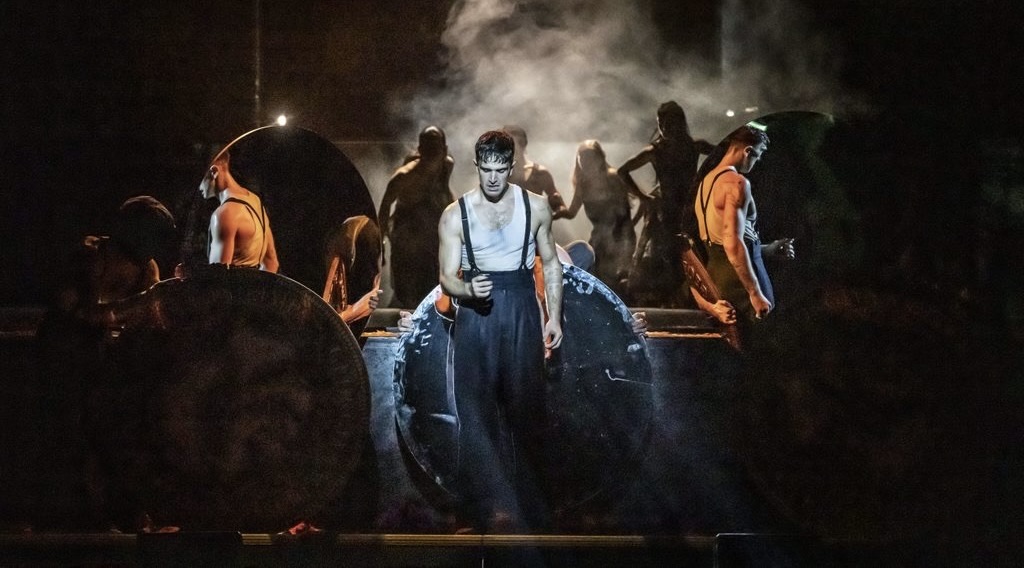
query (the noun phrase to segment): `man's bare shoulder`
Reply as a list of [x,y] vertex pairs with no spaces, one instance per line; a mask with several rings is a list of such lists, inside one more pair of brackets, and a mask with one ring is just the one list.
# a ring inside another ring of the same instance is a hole
[[448,225],[456,221],[461,225],[461,209],[456,198],[456,200],[448,204],[443,211],[440,218],[440,224],[443,226]]
[[530,183],[542,187],[546,192],[555,187],[554,186],[554,179],[549,169],[542,165],[535,163],[529,179]]
[[244,205],[234,201],[226,201],[220,204],[219,204],[212,214],[213,216],[223,220],[228,216],[236,214],[239,210],[244,208]]
[[550,218],[552,214],[547,196],[537,194],[527,191],[526,194],[528,197],[531,209],[535,215],[542,215]]
[[401,166],[395,170],[389,179],[389,185],[394,184],[401,184],[409,175],[411,171],[412,173],[419,162],[418,158]]
[[746,177],[734,170],[726,170],[718,179],[715,185],[716,190],[723,198],[723,202],[733,203],[738,207],[742,206],[749,198],[750,194],[750,187],[749,182]]
[[532,162],[532,171],[533,175],[539,174],[545,176],[551,176],[550,170],[545,166],[536,162]]
[[627,159],[619,168],[624,173],[641,166],[652,161],[654,154],[654,146],[649,144],[645,146],[635,154]]

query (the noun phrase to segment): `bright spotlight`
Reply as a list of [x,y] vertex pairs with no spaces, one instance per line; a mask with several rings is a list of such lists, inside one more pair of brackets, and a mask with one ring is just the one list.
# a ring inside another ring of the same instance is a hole
[[725,114],[726,114],[727,117],[734,117],[736,112],[731,109],[727,109]]
[[283,114],[278,116],[276,123],[280,126],[285,126],[287,123],[287,117]]

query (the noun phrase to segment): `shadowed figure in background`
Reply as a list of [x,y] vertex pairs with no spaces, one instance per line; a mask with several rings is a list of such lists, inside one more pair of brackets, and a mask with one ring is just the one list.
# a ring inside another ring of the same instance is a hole
[[392,287],[395,295],[392,305],[400,307],[414,307],[437,285],[439,268],[437,254],[439,243],[437,224],[445,207],[454,200],[449,185],[454,162],[449,155],[444,131],[435,126],[428,126],[420,133],[417,154],[409,161],[395,171],[388,183],[379,208],[378,217],[382,234],[391,244],[390,263]]
[[[681,234],[695,227],[690,214],[692,199],[691,187],[695,176],[700,155],[709,153],[714,147],[704,140],[694,140],[690,133],[685,113],[681,106],[673,100],[659,106],[657,113],[658,131],[653,141],[619,167],[617,171],[633,195],[640,197],[646,210],[642,215],[646,220],[641,239],[642,248],[638,247],[634,260],[635,276],[631,277],[631,293],[637,302],[664,307],[680,307],[688,301],[682,287],[683,276],[679,263],[679,254],[682,248]],[[631,172],[647,164],[653,166],[658,187],[648,195],[642,192],[632,177]]]
[[26,514],[35,527],[71,529],[107,529],[106,523],[116,523],[120,528],[147,532],[154,529],[147,517],[138,518],[140,511],[119,511],[110,515],[101,513],[104,509],[121,507],[109,501],[92,452],[86,451],[83,403],[91,386],[105,374],[104,345],[114,321],[110,309],[111,304],[146,291],[163,278],[157,260],[177,247],[177,230],[173,216],[162,203],[150,196],[137,196],[126,200],[119,208],[108,235],[86,236],[69,258],[62,284],[36,333],[36,346],[39,354],[40,382],[33,387],[40,405],[30,409],[33,441],[30,455],[22,456],[30,465],[18,471],[34,472],[31,483],[40,486],[39,492],[31,489],[27,492],[32,498],[31,510]]
[[230,170],[230,154],[225,150],[215,158],[200,184],[199,193],[206,199],[216,198],[220,204],[211,216],[209,228],[208,255],[210,264],[224,264],[232,267],[255,268],[275,273],[280,268],[268,213],[259,195],[238,184]]
[[[344,322],[351,327],[369,317],[378,305],[381,264],[381,241],[379,228],[373,220],[364,215],[347,218],[337,232],[328,238],[325,257],[327,276],[323,297],[339,314]],[[357,299],[352,296],[362,291],[366,291]]]
[[716,151],[701,168],[701,176],[696,188],[693,205],[699,228],[699,235],[708,250],[707,270],[723,297],[736,311],[737,322],[742,324],[761,319],[773,309],[775,302],[774,292],[763,261],[763,255],[773,255],[791,259],[795,257],[793,238],[780,239],[763,246],[756,230],[757,211],[749,180],[743,175],[749,172],[768,149],[769,137],[761,130],[745,125],[728,135],[720,160]]
[[599,141],[587,140],[579,145],[576,153],[572,177],[574,192],[566,217],[572,220],[582,206],[593,227],[588,241],[594,252],[594,264],[588,270],[624,299],[627,288],[627,280],[636,243],[636,238],[630,213],[629,191],[626,185],[607,161],[605,153]]
[[[545,349],[555,349],[561,344],[562,270],[551,233],[551,211],[545,199],[508,182],[514,163],[514,140],[502,130],[483,133],[474,146],[479,185],[446,209],[440,221],[440,285],[456,306],[452,333],[454,393],[458,412],[458,475],[461,486],[466,488],[464,506],[477,527],[484,530],[538,530],[550,522],[544,491],[539,485],[543,470],[546,385],[544,367]],[[541,259],[544,274],[547,318],[545,323],[536,294],[533,273],[536,255]]]
[[127,200],[120,206],[109,236],[86,236],[70,264],[73,273],[65,282],[66,286],[59,292],[58,303],[61,309],[71,312],[97,304],[109,303],[144,291],[162,278],[157,260],[174,246],[177,233],[173,216],[163,204],[149,196],[137,196]]
[[567,207],[560,193],[557,189],[552,175],[546,167],[529,159],[526,155],[526,151],[528,140],[524,129],[516,125],[507,125],[501,128],[513,138],[515,145],[515,155],[514,160],[516,165],[510,177],[509,182],[520,186],[535,194],[547,197],[554,221],[567,216]]

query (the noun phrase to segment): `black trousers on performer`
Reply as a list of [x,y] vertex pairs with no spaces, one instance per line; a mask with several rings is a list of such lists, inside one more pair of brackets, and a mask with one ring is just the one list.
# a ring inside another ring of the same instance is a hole
[[540,306],[536,297],[532,269],[487,273],[494,285],[490,298],[485,301],[458,301],[453,330],[453,357],[454,389],[459,428],[458,477],[466,511],[482,529],[542,530],[548,516],[540,480],[543,476],[543,438],[547,412],[543,336]]

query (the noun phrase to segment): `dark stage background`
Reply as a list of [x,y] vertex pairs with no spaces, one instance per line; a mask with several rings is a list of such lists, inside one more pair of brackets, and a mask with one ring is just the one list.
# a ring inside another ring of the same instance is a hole
[[[568,170],[569,161],[555,149],[598,137],[625,158],[650,139],[657,103],[675,98],[688,110],[694,135],[716,139],[747,119],[783,111],[808,111],[832,117],[829,129],[785,132],[781,139],[813,145],[825,173],[807,164],[794,165],[792,179],[764,180],[759,198],[767,232],[796,234],[799,262],[780,273],[778,287],[785,302],[729,399],[735,444],[754,476],[792,505],[800,494],[820,496],[784,512],[796,525],[815,532],[909,536],[975,559],[1005,559],[1021,551],[1015,537],[1024,529],[1022,383],[1024,206],[1024,146],[1019,88],[1024,70],[1020,10],[1012,0],[969,2],[766,1],[542,2],[497,3],[509,10],[500,16],[474,14],[480,3],[385,0],[377,2],[71,2],[13,0],[0,9],[2,52],[0,172],[0,307],[46,305],[67,254],[84,234],[102,234],[118,204],[131,195],[150,193],[182,214],[213,152],[246,130],[270,123],[280,113],[358,156],[376,204],[387,176],[426,123],[446,127],[457,164],[467,163],[473,136],[488,128],[519,121],[531,132],[532,158]],[[825,176],[834,192],[824,199],[800,181]],[[24,378],[10,367],[1,371],[9,389]],[[555,174],[558,185],[570,194],[568,176]],[[457,195],[469,186],[452,180]],[[577,80],[559,85],[560,74]]]

